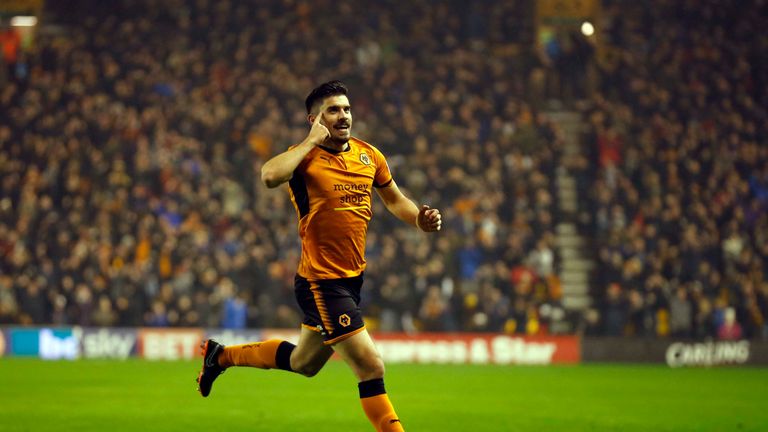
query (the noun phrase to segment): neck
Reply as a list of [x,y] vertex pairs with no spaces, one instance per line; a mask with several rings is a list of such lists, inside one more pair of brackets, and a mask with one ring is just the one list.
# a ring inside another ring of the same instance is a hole
[[331,140],[327,140],[320,146],[331,151],[336,152],[341,152],[347,150],[349,147],[348,141],[340,142],[333,141]]

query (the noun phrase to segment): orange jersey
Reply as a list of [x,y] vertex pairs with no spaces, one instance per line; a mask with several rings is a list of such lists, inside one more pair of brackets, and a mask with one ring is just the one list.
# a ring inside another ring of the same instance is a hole
[[354,277],[362,273],[366,267],[365,250],[367,230],[372,214],[372,187],[385,187],[393,180],[383,154],[372,145],[351,137],[347,151],[335,153],[320,147],[312,149],[295,170],[289,184],[290,194],[299,219],[298,229],[302,244],[302,252],[297,274],[309,280],[330,279]]

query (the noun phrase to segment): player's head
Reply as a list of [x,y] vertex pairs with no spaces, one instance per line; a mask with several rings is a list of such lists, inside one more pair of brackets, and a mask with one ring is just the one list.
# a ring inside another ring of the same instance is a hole
[[352,117],[350,105],[347,95],[347,87],[340,81],[335,80],[324,83],[312,90],[306,99],[305,104],[307,110],[309,122],[313,122],[315,118],[319,113],[320,108],[324,106],[323,116],[320,121],[330,130],[332,140],[338,143],[343,143],[347,142],[351,135]]
[[322,84],[312,90],[305,100],[306,109],[308,114],[316,114],[318,109],[326,98],[332,96],[347,95],[348,91],[347,87],[342,82],[337,80],[333,80]]

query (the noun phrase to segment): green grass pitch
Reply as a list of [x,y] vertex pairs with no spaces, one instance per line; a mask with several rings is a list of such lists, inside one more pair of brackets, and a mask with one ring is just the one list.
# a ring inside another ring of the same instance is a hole
[[[768,368],[671,369],[660,366],[597,365],[532,367],[445,365],[388,365],[387,388],[407,431],[463,432],[502,431],[768,431]],[[244,368],[231,369],[219,378],[209,399],[200,397],[194,381],[200,362],[95,361],[89,360],[52,362],[28,359],[0,358],[0,431],[143,431],[305,431],[309,432],[372,431],[359,405],[355,378],[341,362],[332,361],[316,378],[309,379],[279,371],[266,371]]]

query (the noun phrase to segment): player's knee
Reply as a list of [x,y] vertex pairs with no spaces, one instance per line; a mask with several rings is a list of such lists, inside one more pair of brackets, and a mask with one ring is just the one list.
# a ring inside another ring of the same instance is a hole
[[382,378],[384,377],[385,369],[384,363],[381,357],[377,355],[368,359],[361,364],[359,368],[359,373],[361,381]]
[[311,366],[311,365],[303,368],[300,373],[304,376],[309,378],[313,377],[319,373],[321,369],[321,367],[315,366]]
[[297,373],[306,377],[313,377],[319,373],[323,366],[324,365],[310,362],[297,362],[296,364],[292,364],[292,369]]

